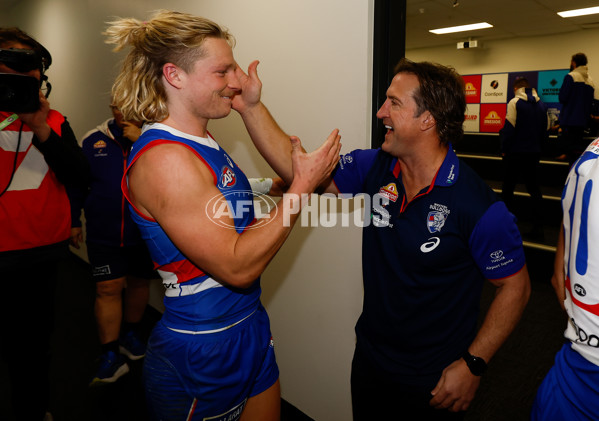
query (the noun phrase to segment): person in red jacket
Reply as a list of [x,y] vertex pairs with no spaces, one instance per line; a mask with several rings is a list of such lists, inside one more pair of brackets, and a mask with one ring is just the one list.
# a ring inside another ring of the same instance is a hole
[[[40,88],[39,93],[39,106],[36,111],[16,113],[9,109],[0,111],[0,271],[4,283],[15,287],[4,289],[3,304],[0,308],[1,356],[8,367],[12,392],[12,405],[17,420],[37,420],[48,419],[49,387],[50,340],[53,326],[54,304],[53,297],[59,260],[67,256],[71,225],[70,208],[65,187],[87,184],[89,166],[65,117],[51,108]],[[39,43],[19,28],[0,28],[0,73],[18,75],[35,79],[39,83],[46,80],[44,73],[51,63],[51,54]]]

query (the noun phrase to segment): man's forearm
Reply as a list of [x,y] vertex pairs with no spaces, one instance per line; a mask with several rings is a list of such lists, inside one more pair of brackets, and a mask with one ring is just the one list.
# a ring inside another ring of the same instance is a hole
[[280,128],[264,104],[258,103],[256,106],[246,109],[241,115],[245,125],[252,140],[259,152],[278,175],[290,186],[293,179],[293,175],[291,161],[291,146],[288,135]]
[[565,310],[564,299],[565,301],[565,289],[564,256],[564,235],[563,226],[564,225],[560,226],[560,231],[558,239],[558,243],[556,248],[554,264],[554,272],[551,279],[551,283],[555,291],[559,303],[563,310]]
[[530,283],[526,265],[520,272],[509,278],[509,281],[503,282],[498,288],[495,297],[488,310],[483,323],[475,339],[469,348],[471,354],[481,357],[487,362],[492,358],[514,329],[519,321],[530,296]]

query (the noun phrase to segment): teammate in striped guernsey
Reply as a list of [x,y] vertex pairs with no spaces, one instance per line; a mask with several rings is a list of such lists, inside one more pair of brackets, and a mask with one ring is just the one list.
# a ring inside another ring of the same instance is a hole
[[585,420],[599,420],[599,255],[596,241],[599,237],[599,226],[595,217],[599,209],[599,139],[595,139],[587,148],[571,169],[562,194],[563,224],[557,246],[552,283],[559,301],[569,317],[564,335],[567,341],[557,353],[554,365],[549,371],[538,390],[532,411],[532,421]]

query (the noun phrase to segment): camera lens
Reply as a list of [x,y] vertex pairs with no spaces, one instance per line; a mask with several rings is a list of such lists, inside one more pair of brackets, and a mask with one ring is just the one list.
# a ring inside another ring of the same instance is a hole
[[11,87],[5,84],[0,83],[0,102],[9,101],[14,101],[16,98],[16,94],[15,90]]
[[0,73],[0,111],[21,112],[32,112],[39,109],[39,82],[35,77],[15,74]]

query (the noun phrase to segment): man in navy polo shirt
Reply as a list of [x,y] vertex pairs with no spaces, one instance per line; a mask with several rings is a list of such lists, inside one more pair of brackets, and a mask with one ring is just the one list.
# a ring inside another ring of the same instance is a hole
[[[530,284],[521,239],[513,216],[485,183],[454,154],[450,142],[461,140],[466,105],[463,80],[453,69],[430,63],[417,63],[401,60],[387,93],[387,99],[377,114],[388,129],[382,148],[374,150],[356,150],[341,157],[333,176],[322,183],[320,192],[369,194],[371,209],[365,209],[371,216],[363,234],[363,263],[364,297],[363,311],[356,326],[357,342],[352,369],[352,399],[354,420],[437,420],[462,419],[476,392],[486,365],[517,324],[530,294]],[[264,105],[258,100],[247,108],[244,119],[255,145],[288,186],[293,179],[289,138],[276,123]],[[476,330],[482,286],[486,278],[498,288],[480,330]],[[254,70],[243,77],[248,87],[261,86]]]
[[[333,193],[367,194],[372,198],[371,221],[363,230],[363,262],[364,296],[363,311],[356,325],[357,342],[352,369],[352,396],[354,420],[396,419],[462,419],[475,394],[486,365],[517,324],[530,294],[530,284],[521,239],[513,216],[485,183],[467,166],[457,159],[450,142],[461,139],[465,108],[463,80],[453,69],[426,62],[414,63],[404,59],[399,64],[387,93],[387,98],[377,114],[388,129],[382,148],[374,150],[355,150],[343,156],[326,191]],[[497,293],[480,329],[476,330],[482,286],[485,278],[497,287]]]

